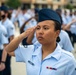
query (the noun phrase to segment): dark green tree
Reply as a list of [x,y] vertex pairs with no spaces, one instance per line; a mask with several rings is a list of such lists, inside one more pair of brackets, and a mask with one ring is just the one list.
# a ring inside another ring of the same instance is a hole
[[21,4],[20,0],[7,0],[6,3],[6,4],[8,7],[17,8],[20,6],[21,6]]
[[74,8],[71,4],[67,4],[65,8],[69,9],[73,9]]

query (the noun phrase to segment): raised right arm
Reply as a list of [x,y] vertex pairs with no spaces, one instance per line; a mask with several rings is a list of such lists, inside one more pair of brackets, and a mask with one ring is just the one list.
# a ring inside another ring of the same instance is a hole
[[5,48],[5,49],[7,52],[9,54],[15,50],[16,50],[16,49],[19,45],[22,40],[31,34],[31,32],[36,28],[34,27],[28,29],[17,37],[12,40]]

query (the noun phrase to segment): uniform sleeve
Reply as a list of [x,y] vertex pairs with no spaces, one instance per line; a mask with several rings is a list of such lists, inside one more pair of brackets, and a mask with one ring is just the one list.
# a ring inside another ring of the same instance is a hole
[[2,34],[1,36],[3,36],[1,38],[2,44],[8,44],[8,39],[6,34]]
[[0,35],[1,41],[0,42],[3,46],[3,44],[7,44],[8,42],[7,32],[4,26],[0,25]]
[[15,28],[13,24],[9,24],[11,25],[8,27],[8,37],[10,37],[10,36],[14,35],[15,32]]
[[66,24],[68,23],[67,18],[66,18],[63,16],[62,15],[63,24],[67,25]]
[[76,60],[74,59],[72,59],[68,64],[67,66],[65,75],[76,75]]
[[14,54],[15,52],[16,61],[19,62],[26,62],[26,59],[27,61],[30,56],[31,56],[33,49],[34,46],[30,46],[26,48],[24,46],[20,46],[15,50]]
[[[67,33],[65,40],[64,38],[64,42],[63,46],[64,50],[70,51],[74,50],[74,49],[71,42],[69,37]],[[67,45],[68,45],[68,46],[67,47]]]

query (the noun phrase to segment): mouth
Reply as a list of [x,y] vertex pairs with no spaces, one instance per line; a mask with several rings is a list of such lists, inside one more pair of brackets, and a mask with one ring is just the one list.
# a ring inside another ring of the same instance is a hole
[[42,37],[38,37],[39,40],[42,40],[44,38]]

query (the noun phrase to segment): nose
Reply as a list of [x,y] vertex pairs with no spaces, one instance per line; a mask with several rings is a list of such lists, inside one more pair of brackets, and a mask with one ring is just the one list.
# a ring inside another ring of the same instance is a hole
[[42,28],[39,30],[39,34],[43,34],[44,32]]

